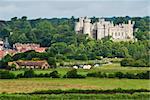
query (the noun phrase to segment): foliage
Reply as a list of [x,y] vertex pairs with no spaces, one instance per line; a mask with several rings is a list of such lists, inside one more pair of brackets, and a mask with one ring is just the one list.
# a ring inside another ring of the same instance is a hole
[[15,74],[11,73],[10,72],[6,70],[7,71],[3,70],[0,70],[0,79],[14,79],[15,78]]
[[[135,31],[134,33],[135,37],[139,40],[136,42],[114,42],[109,39],[112,37],[105,37],[104,39],[100,40],[96,40],[87,38],[87,35],[81,34],[75,34],[74,29],[74,25],[76,20],[78,20],[73,17],[69,18],[64,18],[40,19],[42,18],[32,20],[28,20],[26,16],[24,16],[21,18],[14,17],[9,21],[0,21],[0,38],[5,38],[6,36],[9,37],[9,41],[11,45],[18,42],[23,43],[37,43],[41,45],[42,46],[48,47],[48,49],[46,53],[37,53],[33,51],[31,51],[23,53],[16,54],[9,58],[12,58],[8,60],[9,56],[3,58],[0,62],[0,68],[7,68],[7,62],[21,59],[24,60],[31,60],[34,58],[38,58],[42,60],[46,60],[50,63],[49,64],[54,66],[55,68],[56,66],[56,62],[60,62],[63,60],[91,60],[100,59],[100,57],[105,57],[112,58],[116,57],[121,58],[126,58],[121,63],[122,66],[135,66],[139,67],[150,66],[149,57],[150,56],[149,49],[150,48],[149,43],[149,18],[148,16],[144,17],[128,17],[130,16],[122,17],[118,17],[106,18],[106,20],[115,22],[114,23],[114,24],[123,23],[123,22],[127,23],[128,20],[135,21],[135,25],[134,27]],[[92,17],[92,22],[94,22],[98,20],[96,17]],[[10,35],[9,32],[13,32]]]
[[36,91],[28,94],[63,94],[61,93],[65,94],[70,93],[68,94],[72,93],[76,93],[87,94],[91,93],[95,94],[99,94],[102,93],[100,94],[111,93],[127,93],[132,94],[136,92],[150,92],[150,90],[144,89],[136,89],[138,90],[134,89],[130,89],[126,90],[119,88],[118,89],[106,90],[84,90],[78,89],[64,90],[50,90]]
[[118,72],[106,74],[107,73],[95,72],[89,73],[88,72],[87,77],[92,77],[105,78],[116,78],[123,79],[121,78],[135,79],[150,79],[150,75],[149,77],[150,73],[149,71],[145,71],[147,72],[144,72],[136,74],[126,73]]
[[60,74],[56,71],[54,71],[50,73],[50,77],[55,78],[60,78]]
[[62,77],[66,78],[85,78],[85,76],[78,74],[76,69],[73,69],[69,71],[66,73],[67,74]]
[[35,74],[33,70],[31,68],[30,70],[26,70],[23,75],[23,77],[27,78],[31,78],[35,77]]

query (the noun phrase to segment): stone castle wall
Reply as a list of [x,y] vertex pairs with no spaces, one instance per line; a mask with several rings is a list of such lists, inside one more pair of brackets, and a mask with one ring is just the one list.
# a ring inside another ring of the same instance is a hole
[[134,22],[131,22],[129,19],[128,24],[124,24],[124,23],[118,25],[114,25],[113,22],[106,21],[103,19],[99,19],[99,21],[92,24],[90,19],[86,17],[85,18],[81,17],[77,23],[76,21],[75,29],[76,33],[87,34],[88,34],[88,35],[90,38],[101,39],[107,36],[111,36],[112,38],[112,40],[117,41],[132,41],[134,40],[133,31]]

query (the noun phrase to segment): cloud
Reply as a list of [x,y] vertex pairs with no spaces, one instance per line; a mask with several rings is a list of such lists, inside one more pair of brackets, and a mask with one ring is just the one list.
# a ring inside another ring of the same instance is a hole
[[137,0],[132,0],[134,1],[126,0],[121,0],[123,1],[115,0],[99,0],[101,1],[96,0],[90,1],[92,0],[85,0],[81,1],[77,0],[69,0],[71,1],[65,0],[55,0],[57,1],[51,0],[42,0],[44,1],[38,0],[1,0],[0,3],[0,19],[9,19],[15,16],[19,17],[24,16],[24,15],[29,17],[30,19],[34,18],[38,18],[40,17],[44,18],[59,17],[67,17],[76,16],[74,17],[83,16],[96,16],[100,17],[111,16],[144,16],[149,15],[149,4],[150,4],[148,0],[141,0],[143,1]]
[[7,13],[5,12],[10,13],[17,11],[18,10],[16,6],[14,5],[6,5],[4,6],[0,6],[0,13]]

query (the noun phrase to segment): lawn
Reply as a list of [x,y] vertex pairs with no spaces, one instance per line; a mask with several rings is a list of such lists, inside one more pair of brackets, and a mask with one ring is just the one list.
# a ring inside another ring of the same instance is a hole
[[71,88],[80,89],[106,89],[104,90],[111,89],[119,88],[126,89],[150,89],[149,85],[150,81],[150,80],[128,79],[105,79],[95,78],[77,79],[59,79],[41,78],[31,78],[27,79],[23,78],[22,79],[2,80],[0,82],[0,93],[6,93],[27,92],[31,92],[39,90],[57,89],[73,89]]

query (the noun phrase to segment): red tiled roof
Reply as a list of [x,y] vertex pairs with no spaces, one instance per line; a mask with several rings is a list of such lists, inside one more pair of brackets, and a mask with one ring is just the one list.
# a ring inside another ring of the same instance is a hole
[[0,59],[4,57],[5,53],[3,50],[0,50]]
[[16,61],[16,63],[20,66],[42,66],[44,63],[48,63],[45,61]]

